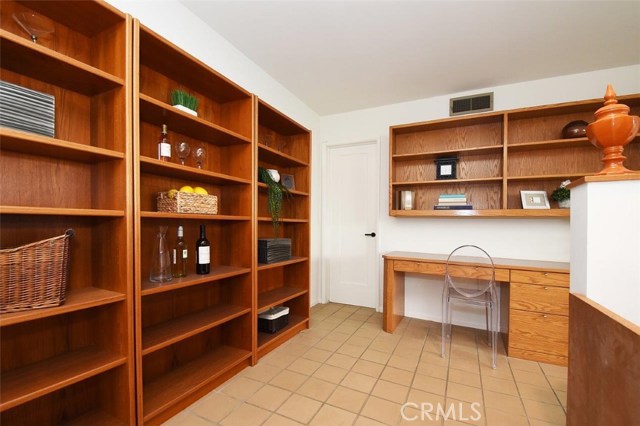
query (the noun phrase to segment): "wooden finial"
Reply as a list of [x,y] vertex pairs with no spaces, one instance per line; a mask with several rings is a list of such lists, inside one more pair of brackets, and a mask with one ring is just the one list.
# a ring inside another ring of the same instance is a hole
[[605,100],[604,105],[606,106],[611,104],[615,104],[618,102],[616,98],[616,94],[611,84],[608,84],[604,98]]

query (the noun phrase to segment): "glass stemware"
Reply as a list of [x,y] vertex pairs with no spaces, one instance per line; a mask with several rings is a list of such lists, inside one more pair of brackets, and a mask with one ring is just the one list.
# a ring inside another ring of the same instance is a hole
[[180,160],[180,165],[185,165],[186,158],[189,156],[191,149],[188,143],[184,141],[178,141],[175,146],[174,148]]
[[54,27],[52,22],[46,18],[38,14],[31,12],[23,12],[19,13],[13,13],[13,18],[30,37],[34,43],[37,43],[37,38],[54,32]]
[[198,146],[193,152],[193,156],[196,161],[197,167],[198,169],[202,169],[202,164],[206,157],[206,151],[204,147],[202,146]]

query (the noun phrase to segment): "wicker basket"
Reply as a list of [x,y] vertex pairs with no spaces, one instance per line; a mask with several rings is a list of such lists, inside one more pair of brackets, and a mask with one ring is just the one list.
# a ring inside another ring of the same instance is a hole
[[167,192],[159,192],[157,198],[157,209],[159,212],[180,213],[185,213],[208,214],[214,215],[218,213],[218,197],[213,195],[206,195],[182,192],[176,192],[173,198],[169,197]]
[[70,228],[63,235],[28,244],[17,248],[0,250],[0,313],[6,313],[58,306],[64,302],[65,298],[66,285],[68,280],[69,242],[70,237],[74,235],[74,231]]

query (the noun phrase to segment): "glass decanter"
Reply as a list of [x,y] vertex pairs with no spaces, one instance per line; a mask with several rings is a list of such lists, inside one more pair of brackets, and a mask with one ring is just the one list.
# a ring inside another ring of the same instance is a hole
[[171,258],[166,239],[166,235],[168,228],[167,226],[160,226],[154,250],[152,254],[153,257],[151,265],[150,278],[149,278],[151,282],[159,283],[171,281],[173,277],[171,269]]

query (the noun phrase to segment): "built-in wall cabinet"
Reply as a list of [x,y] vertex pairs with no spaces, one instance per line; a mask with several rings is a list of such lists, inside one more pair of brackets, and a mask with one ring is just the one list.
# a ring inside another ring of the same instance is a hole
[[[603,106],[603,99],[596,99],[466,116],[390,127],[389,215],[394,216],[455,217],[465,216],[488,217],[569,217],[569,209],[558,208],[557,202],[550,200],[550,210],[526,210],[522,208],[520,191],[528,190],[546,191],[549,195],[566,179],[574,180],[601,171],[601,153],[585,137],[562,139],[562,130],[568,123],[578,120],[592,122],[595,110]],[[433,210],[441,194],[465,194],[467,201],[473,206],[473,210]],[[456,179],[437,179],[436,159],[457,158]],[[627,168],[640,170],[640,137],[636,137],[625,151]],[[619,102],[629,105],[632,115],[640,115],[640,94],[619,97]],[[400,191],[413,191],[415,195],[413,210],[400,210],[399,205]]]

